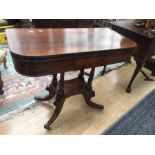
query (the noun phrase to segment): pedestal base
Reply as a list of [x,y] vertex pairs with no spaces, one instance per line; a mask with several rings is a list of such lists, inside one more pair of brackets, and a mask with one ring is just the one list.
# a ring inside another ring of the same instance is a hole
[[49,130],[51,129],[50,126],[56,119],[59,115],[63,107],[63,105],[65,101],[65,99],[71,96],[78,94],[82,94],[85,100],[86,104],[94,108],[100,109],[104,109],[104,106],[102,105],[97,104],[91,101],[91,98],[95,96],[95,92],[92,89],[91,84],[93,79],[94,69],[90,74],[90,76],[88,82],[89,83],[86,83],[83,77],[83,72],[82,70],[78,78],[72,79],[73,80],[64,81],[64,73],[61,73],[60,79],[58,85],[59,86],[55,85],[54,87],[53,82],[54,84],[53,80],[50,86],[49,86],[47,90],[49,91],[49,95],[43,98],[34,98],[37,100],[42,101],[52,99],[56,93],[56,98],[54,104],[56,107],[52,116],[48,122],[44,125],[44,128]]

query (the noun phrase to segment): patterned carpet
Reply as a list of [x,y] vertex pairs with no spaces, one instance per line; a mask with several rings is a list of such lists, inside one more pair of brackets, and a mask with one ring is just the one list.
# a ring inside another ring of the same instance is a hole
[[106,131],[103,133],[101,134],[108,135],[155,135],[155,89],[145,97],[131,110],[126,114],[117,122]]
[[[51,80],[51,76],[37,77],[36,78],[23,76],[19,74],[15,71],[10,53],[8,49],[7,45],[4,45],[0,44],[0,49],[7,51],[7,63],[8,69],[4,69],[3,65],[0,66],[0,70],[2,75],[2,77],[4,84],[4,94],[0,96],[0,121],[3,121],[11,117],[27,108],[30,108],[36,105],[36,103],[34,100],[34,96],[37,95],[44,95],[48,92],[45,91],[45,87],[49,84]],[[75,72],[68,72],[65,76],[65,80],[67,79],[71,79],[77,76],[79,72],[79,71]],[[125,63],[120,63],[118,64],[112,65],[108,65],[106,72],[117,68],[123,65]],[[103,67],[97,67],[95,71],[95,77],[98,76]],[[86,81],[87,80],[87,76],[85,76]],[[89,70],[86,71],[89,72]]]
[[33,78],[31,77],[26,77],[19,74],[15,71],[11,57],[9,52],[7,46],[3,45],[4,46],[0,46],[1,48],[2,49],[7,51],[7,63],[8,69],[5,69],[2,64],[0,67],[0,69],[1,73],[4,84],[4,94],[0,96],[0,121],[4,120],[25,109],[30,107],[34,104],[35,106],[34,95],[36,95],[46,93],[44,89],[46,85],[50,82],[51,79],[50,76]]

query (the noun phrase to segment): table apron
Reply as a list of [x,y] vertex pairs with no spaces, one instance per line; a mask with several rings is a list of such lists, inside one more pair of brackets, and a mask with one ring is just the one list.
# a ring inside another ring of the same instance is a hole
[[121,52],[119,53],[115,52],[115,54],[109,55],[92,55],[80,57],[71,58],[57,59],[53,60],[48,59],[40,60],[30,60],[22,59],[18,57],[13,57],[13,61],[16,71],[21,74],[27,76],[35,77],[40,76],[50,75],[54,73],[58,73],[62,72],[73,71],[77,70],[90,68],[95,67],[102,66],[106,64],[112,64],[122,62],[128,62],[130,59],[132,50],[128,50],[128,51]]

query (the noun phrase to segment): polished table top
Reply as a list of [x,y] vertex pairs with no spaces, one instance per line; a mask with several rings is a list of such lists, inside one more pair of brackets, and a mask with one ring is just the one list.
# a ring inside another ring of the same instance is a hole
[[135,19],[131,19],[129,20],[121,20],[113,22],[112,25],[114,25],[124,28],[137,34],[142,36],[143,37],[151,39],[154,39],[155,38],[155,34],[152,34],[152,35],[148,33],[144,33],[147,32],[144,30],[148,29],[144,26],[146,25],[138,26],[137,20]]
[[[111,23],[113,29],[123,35],[128,37],[133,40],[137,43],[137,48],[133,54],[133,56],[137,58],[138,59],[143,60],[147,59],[152,56],[155,55],[155,32],[151,31],[151,29],[146,28],[144,24],[144,26],[136,26],[137,20],[130,19],[132,20],[130,20],[122,20],[114,22]],[[152,33],[149,33],[150,32]]]
[[8,43],[10,49],[15,55],[27,57],[47,57],[45,56],[60,57],[66,55],[68,55],[73,56],[71,55],[86,54],[92,52],[99,52],[112,50],[123,49],[132,48],[136,46],[134,42],[127,38],[108,28],[75,28],[68,28],[64,29],[6,29]]
[[136,45],[133,41],[108,28],[65,28],[63,29],[7,29],[6,32],[9,46],[13,60],[16,71],[17,71],[21,74],[29,76],[38,76],[47,75],[64,71],[70,71],[83,69],[101,66],[105,64],[109,64],[121,62],[125,62],[129,61],[131,53],[134,49]]

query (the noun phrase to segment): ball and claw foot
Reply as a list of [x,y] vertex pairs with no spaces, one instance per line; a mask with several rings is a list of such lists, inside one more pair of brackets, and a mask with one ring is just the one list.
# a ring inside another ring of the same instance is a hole
[[50,130],[51,130],[50,124],[47,122],[44,126],[45,129]]
[[131,93],[131,88],[129,87],[127,87],[126,90],[127,93]]

